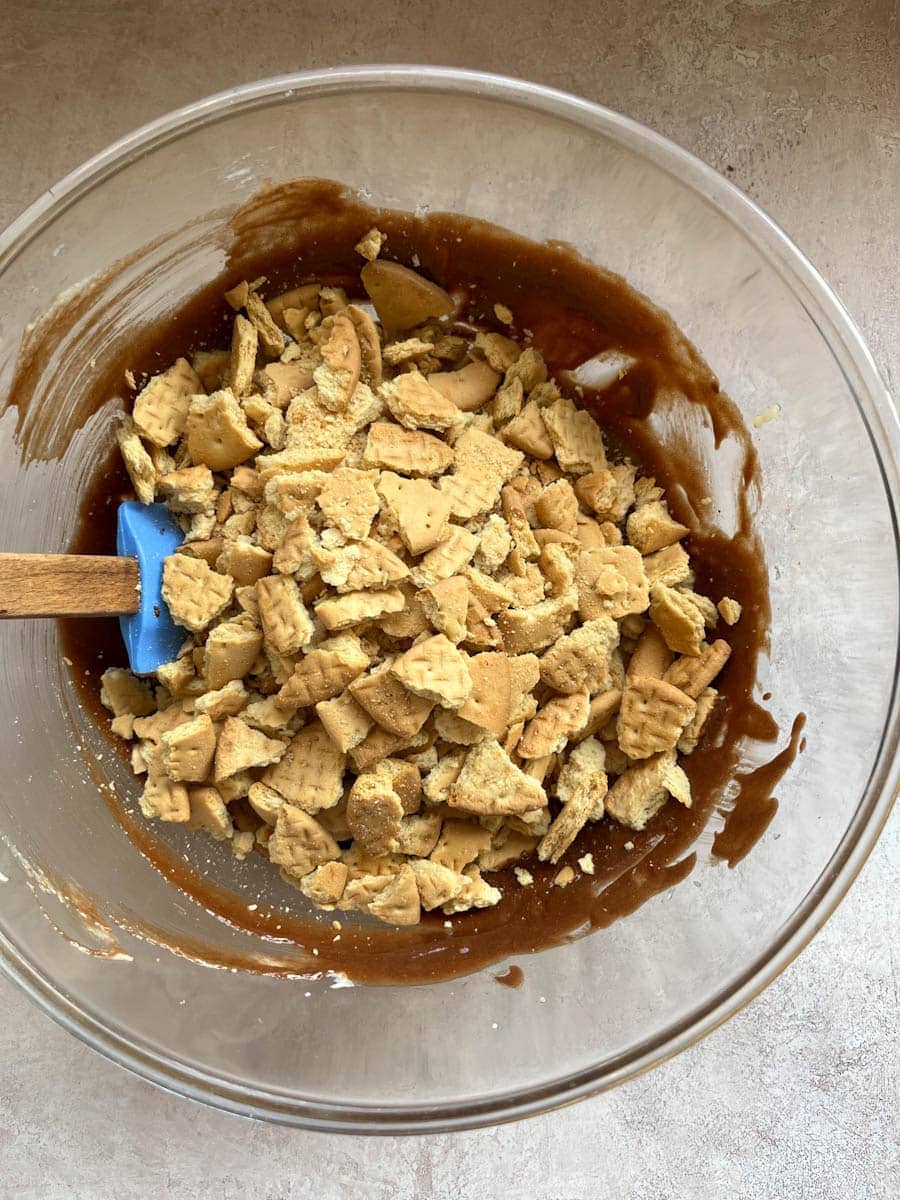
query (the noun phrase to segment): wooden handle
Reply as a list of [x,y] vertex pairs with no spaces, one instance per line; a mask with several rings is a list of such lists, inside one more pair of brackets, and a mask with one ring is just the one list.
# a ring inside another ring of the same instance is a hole
[[108,616],[135,613],[139,607],[139,572],[136,558],[82,555],[0,554],[0,618],[71,616]]

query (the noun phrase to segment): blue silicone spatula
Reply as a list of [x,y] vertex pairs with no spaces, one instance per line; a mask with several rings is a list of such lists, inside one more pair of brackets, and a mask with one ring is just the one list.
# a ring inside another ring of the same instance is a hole
[[187,633],[173,622],[161,594],[163,561],[183,543],[183,532],[164,504],[144,505],[132,500],[120,504],[117,516],[117,556],[22,554],[0,554],[0,618],[78,616],[85,617],[118,616],[132,670],[139,674],[150,674],[161,664],[173,660]]

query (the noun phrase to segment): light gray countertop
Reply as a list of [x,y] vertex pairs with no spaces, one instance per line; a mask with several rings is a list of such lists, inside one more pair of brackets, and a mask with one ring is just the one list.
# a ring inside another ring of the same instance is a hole
[[[0,227],[64,173],[126,131],[174,107],[239,82],[305,67],[372,61],[433,62],[515,74],[579,93],[645,122],[725,172],[781,224],[834,286],[863,331],[890,388],[897,379],[900,360],[896,295],[900,261],[900,10],[894,0],[646,0],[640,3],[503,0],[446,4],[384,0],[368,9],[353,0],[270,0],[264,6],[218,0],[34,0],[21,6],[0,0]],[[465,1134],[400,1140],[346,1139],[245,1123],[166,1095],[99,1058],[44,1017],[10,983],[0,982],[0,1196],[32,1200],[141,1200],[155,1195],[202,1200],[326,1200],[350,1196],[563,1200],[676,1197],[871,1200],[896,1194],[898,1179],[897,935],[900,820],[895,815],[848,898],[811,946],[760,998],[703,1042],[650,1074],[606,1095],[526,1123]]]

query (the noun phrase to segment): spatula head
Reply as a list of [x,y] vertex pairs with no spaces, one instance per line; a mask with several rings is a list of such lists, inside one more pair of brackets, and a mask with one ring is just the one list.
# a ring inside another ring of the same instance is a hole
[[132,670],[138,675],[153,673],[161,664],[174,660],[187,632],[175,624],[162,598],[161,590],[164,559],[176,551],[183,541],[183,532],[166,506],[162,504],[145,505],[135,501],[126,501],[119,506],[117,521],[117,555],[136,558],[139,566],[140,586],[140,607],[137,613],[119,619]]

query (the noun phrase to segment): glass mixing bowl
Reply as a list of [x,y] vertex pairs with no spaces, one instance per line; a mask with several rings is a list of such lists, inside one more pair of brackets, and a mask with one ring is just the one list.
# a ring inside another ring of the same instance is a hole
[[[787,964],[829,916],[869,853],[889,810],[897,780],[896,654],[898,641],[897,416],[858,333],[825,283],[768,218],[714,171],[644,127],[578,99],[520,81],[412,66],[306,72],[237,88],[156,121],[88,162],[36,202],[0,237],[0,396],[9,391],[22,334],[63,293],[78,300],[86,280],[144,247],[101,315],[86,301],[73,329],[33,368],[34,399],[25,413],[9,406],[0,419],[0,545],[5,550],[64,551],[80,493],[110,435],[111,407],[89,417],[78,410],[78,382],[141,328],[220,272],[225,250],[195,236],[267,184],[310,175],[340,180],[376,203],[408,210],[451,210],[487,219],[534,239],[558,238],[622,275],[666,308],[703,353],[748,421],[776,404],[779,418],[755,432],[764,489],[759,525],[768,557],[773,613],[771,652],[758,681],[786,737],[795,713],[807,713],[807,748],[778,787],[778,814],[753,852],[732,869],[711,857],[712,829],[702,835],[692,876],[604,931],[522,960],[526,984],[516,992],[495,984],[495,969],[424,988],[339,987],[334,979],[287,979],[203,966],[203,947],[267,956],[273,947],[223,923],[165,881],[128,840],[97,790],[101,781],[133,796],[134,782],[74,699],[53,623],[2,623],[0,630],[0,853],[3,968],[46,1012],[101,1053],[174,1092],[241,1114],[312,1127],[363,1132],[461,1128],[535,1113],[620,1082],[682,1049],[740,1008]],[[219,878],[240,888],[257,865],[215,861]]]

